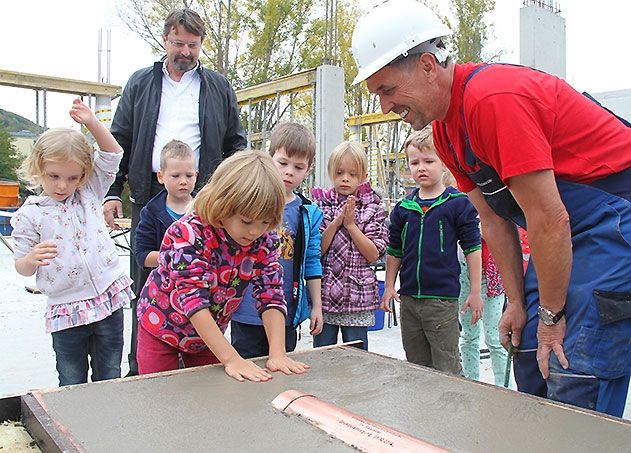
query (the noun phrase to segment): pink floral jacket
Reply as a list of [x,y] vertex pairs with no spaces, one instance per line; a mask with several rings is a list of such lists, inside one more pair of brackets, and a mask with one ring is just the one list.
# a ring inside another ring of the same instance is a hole
[[139,297],[137,311],[140,325],[151,334],[181,351],[196,353],[207,347],[195,330],[189,319],[191,315],[203,309],[208,309],[223,333],[226,329],[232,315],[236,310],[250,281],[253,285],[253,294],[259,314],[270,308],[280,310],[286,317],[286,307],[282,284],[282,267],[278,261],[279,238],[275,232],[268,232],[248,246],[242,247],[229,237],[225,230],[203,223],[197,215],[187,215],[171,225],[167,231],[162,242],[157,268],[152,271]]

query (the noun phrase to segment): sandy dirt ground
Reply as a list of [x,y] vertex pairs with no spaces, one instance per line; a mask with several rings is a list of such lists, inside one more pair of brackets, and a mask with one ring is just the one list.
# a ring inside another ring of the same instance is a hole
[[[25,290],[25,285],[35,286],[35,277],[25,278],[14,271],[12,253],[0,242],[0,396],[25,393],[29,390],[54,387],[58,384],[51,336],[44,331],[44,313],[46,305],[46,297],[40,294],[31,294]],[[383,329],[369,332],[369,351],[401,359],[405,359],[401,341],[399,327],[393,326],[389,328],[386,321]],[[129,348],[130,328],[130,309],[125,308],[125,346],[122,364],[123,377],[128,371],[127,354]],[[312,338],[309,332],[307,321],[301,327],[301,337],[298,343],[297,350],[312,348]],[[482,359],[481,364],[481,380],[488,383],[493,383],[490,359]],[[624,418],[631,419],[631,398],[628,398]],[[127,269],[129,257],[121,250],[120,259]],[[514,383],[511,378],[511,387],[515,388]],[[229,331],[225,334],[229,337]]]

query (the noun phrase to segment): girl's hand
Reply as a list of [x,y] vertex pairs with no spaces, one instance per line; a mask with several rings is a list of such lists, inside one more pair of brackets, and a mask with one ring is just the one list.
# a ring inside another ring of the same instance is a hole
[[336,229],[336,230],[340,228],[343,224],[345,212],[345,208],[343,207],[339,214],[337,215],[331,223]]
[[304,363],[292,360],[284,354],[281,356],[270,356],[267,361],[266,366],[268,370],[273,372],[277,371],[281,371],[285,374],[289,375],[294,374],[302,374],[306,372],[310,367],[310,366]]
[[43,241],[43,242],[36,244],[33,248],[25,257],[27,263],[35,268],[42,266],[46,266],[50,264],[50,260],[54,259],[57,255],[57,247],[54,241]]
[[225,363],[224,366],[226,374],[241,382],[247,380],[255,382],[263,382],[271,380],[272,376],[267,370],[260,367],[253,362],[245,359],[239,356],[236,357],[236,358]]
[[355,225],[355,218],[356,198],[350,194],[347,199],[345,206],[343,210],[344,217],[343,218],[343,226],[348,229]]
[[471,325],[475,325],[481,318],[483,313],[483,302],[481,298],[480,294],[469,294],[461,311],[463,315],[466,313],[467,309],[471,309]]
[[73,120],[79,124],[88,126],[89,123],[98,122],[98,120],[90,108],[82,102],[80,98],[76,98],[73,102],[72,106],[69,113]]

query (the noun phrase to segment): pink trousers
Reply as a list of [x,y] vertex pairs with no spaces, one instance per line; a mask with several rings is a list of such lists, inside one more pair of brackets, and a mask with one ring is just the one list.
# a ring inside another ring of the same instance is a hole
[[194,354],[181,351],[157,338],[152,335],[139,324],[138,329],[137,352],[138,370],[139,374],[145,374],[178,369],[180,355],[186,368],[219,363],[219,361],[209,349],[204,350]]

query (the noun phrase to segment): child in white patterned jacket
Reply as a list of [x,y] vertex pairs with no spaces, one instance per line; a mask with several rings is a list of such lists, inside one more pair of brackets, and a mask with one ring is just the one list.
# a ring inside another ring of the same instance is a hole
[[96,152],[80,132],[67,128],[48,129],[37,141],[32,151],[19,169],[20,177],[30,184],[31,189],[41,188],[41,195],[29,197],[12,218],[16,270],[22,275],[29,276],[36,274],[37,287],[49,297],[46,313],[46,330],[52,335],[60,386],[87,382],[89,355],[93,381],[120,377],[123,342],[123,307],[134,297],[130,287],[132,282],[120,264],[114,244],[107,231],[102,212],[102,200],[114,179],[122,156],[122,150],[112,135],[79,98],[73,102],[70,114],[74,121],[85,126],[93,135],[100,149]]

